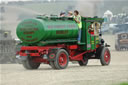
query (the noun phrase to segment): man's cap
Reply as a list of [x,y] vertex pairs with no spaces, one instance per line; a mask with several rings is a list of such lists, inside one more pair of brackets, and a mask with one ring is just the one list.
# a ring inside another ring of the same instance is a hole
[[69,14],[73,14],[73,12],[72,11],[68,11]]
[[63,11],[59,14],[65,14],[65,12]]

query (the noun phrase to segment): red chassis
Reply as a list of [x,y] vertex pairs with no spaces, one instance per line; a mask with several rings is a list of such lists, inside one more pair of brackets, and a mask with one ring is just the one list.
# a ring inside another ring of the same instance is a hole
[[104,46],[100,45],[97,45],[95,50],[92,50],[84,51],[79,48],[82,48],[78,45],[71,45],[59,44],[55,46],[41,46],[43,47],[39,46],[22,46],[20,51],[18,53],[16,57],[16,58],[20,60],[23,65],[26,69],[37,69],[40,65],[41,63],[45,63],[50,65],[53,69],[64,69],[68,66],[68,62],[71,61],[78,61],[78,64],[81,66],[86,66],[88,62],[88,59],[100,59],[101,64],[104,65],[109,65],[111,58],[110,52],[109,49]]
[[[49,63],[49,59],[42,59],[44,58],[40,56],[46,55],[49,55],[50,50],[55,49],[65,49],[69,54],[69,60],[72,61],[82,61],[83,59],[83,55],[87,53],[95,52],[97,50],[82,51],[80,51],[80,49],[78,45],[66,45],[62,44],[64,45],[50,46],[42,46],[44,47],[36,46],[22,46],[20,51],[19,54],[21,56],[29,56],[27,55],[34,57],[33,61],[36,62],[45,63]],[[52,57],[51,58],[52,60]]]

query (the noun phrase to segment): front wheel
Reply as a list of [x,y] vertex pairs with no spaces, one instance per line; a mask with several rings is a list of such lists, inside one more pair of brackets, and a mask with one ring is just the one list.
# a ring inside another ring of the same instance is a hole
[[33,59],[29,57],[28,56],[27,60],[22,61],[22,63],[24,67],[25,68],[30,70],[34,69],[38,69],[40,65],[40,63],[33,62]]
[[109,65],[110,64],[111,56],[109,49],[105,47],[103,47],[101,51],[100,61],[103,66],[105,65]]

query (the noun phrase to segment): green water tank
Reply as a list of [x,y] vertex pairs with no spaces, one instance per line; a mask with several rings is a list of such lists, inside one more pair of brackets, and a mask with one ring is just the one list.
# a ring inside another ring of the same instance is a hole
[[20,40],[24,42],[22,43],[36,43],[40,41],[54,40],[59,39],[77,39],[78,35],[78,27],[75,21],[73,20],[65,19],[57,18],[59,19],[53,18],[36,18],[34,19],[28,19],[24,20],[20,23],[18,24],[16,32],[17,35]]

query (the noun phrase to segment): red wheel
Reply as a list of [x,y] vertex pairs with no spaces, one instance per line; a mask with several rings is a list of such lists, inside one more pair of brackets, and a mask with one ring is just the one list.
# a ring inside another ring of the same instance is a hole
[[109,63],[110,59],[110,52],[107,50],[106,50],[104,55],[104,59],[107,64]]
[[109,49],[104,47],[103,46],[101,54],[100,59],[102,65],[109,65],[111,59],[111,55]]
[[55,64],[56,69],[64,69],[68,66],[69,60],[69,56],[67,51],[63,49],[59,49],[56,54],[56,57],[54,61],[54,66]]
[[59,65],[61,66],[65,66],[67,63],[67,56],[63,51],[61,54],[60,52],[59,59]]
[[33,62],[33,59],[29,56],[27,59],[27,60],[22,61],[22,63],[24,67],[25,68],[30,70],[37,69],[39,68],[40,64],[41,63],[37,63]]
[[87,66],[88,62],[88,60],[87,56],[83,56],[83,60],[82,61],[78,61],[79,65],[82,66]]

